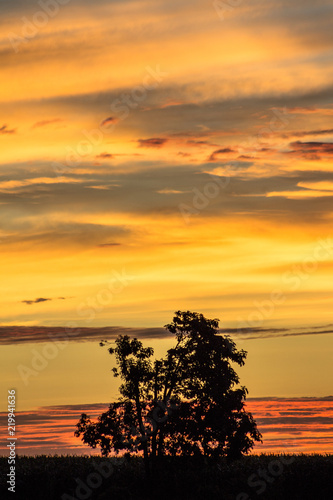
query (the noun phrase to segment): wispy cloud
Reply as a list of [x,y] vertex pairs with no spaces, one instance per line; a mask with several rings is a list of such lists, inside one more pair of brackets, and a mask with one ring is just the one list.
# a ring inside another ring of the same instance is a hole
[[187,140],[186,143],[187,144],[191,146],[198,146],[196,147],[208,146],[217,147],[217,144],[215,144],[206,140],[196,140],[192,139],[194,140]]
[[[97,454],[96,451],[83,444],[80,440],[74,437],[74,432],[76,424],[80,417],[81,413],[86,412],[95,420],[99,414],[108,409],[108,403],[100,404],[67,405],[42,407],[28,411],[20,411],[21,433],[20,439],[21,447],[21,452],[26,455],[47,454],[79,454]],[[5,414],[0,412],[0,421],[3,425],[5,418]]]
[[297,141],[290,143],[291,150],[286,153],[287,154],[300,157],[311,160],[317,160],[321,159],[321,157],[325,156],[329,156],[333,155],[333,143],[329,142],[306,142]]
[[157,138],[139,139],[138,140],[139,147],[154,148],[159,148],[165,145],[168,140],[167,138],[161,138],[155,137]]
[[110,125],[114,125],[119,122],[119,119],[116,117],[110,116],[103,120],[102,121],[100,125],[102,127],[106,127]]
[[333,334],[333,324],[326,325],[307,327],[283,328],[260,328],[262,327],[254,328],[244,328],[240,327],[236,329],[225,329],[221,330],[220,329],[221,333],[229,334],[236,339],[253,339],[274,338],[315,335],[329,334]]
[[105,152],[101,153],[97,155],[96,154],[96,159],[110,159],[114,158],[115,155],[114,155],[110,153]]
[[111,242],[109,243],[104,243],[97,245],[99,248],[113,247],[122,245],[120,244],[122,243],[112,242]]
[[39,121],[33,124],[31,128],[33,129],[43,127],[54,124],[59,123],[64,121],[63,119],[57,118],[53,118],[55,119],[51,119],[43,120]]
[[53,300],[50,298],[37,298],[33,300],[24,300],[20,302],[30,305],[45,302]]
[[55,299],[51,298],[38,298],[31,300],[23,300],[20,302],[27,304],[27,305],[31,305],[45,302],[55,300],[66,300],[66,297],[59,297]]
[[[0,345],[5,345],[22,343],[51,341],[49,339],[61,339],[65,337],[70,341],[84,341],[88,342],[92,341],[97,342],[104,339],[109,340],[115,340],[118,335],[126,335],[143,339],[163,339],[173,337],[165,328],[157,327],[124,327],[120,326],[98,327],[85,327],[74,329],[72,335],[66,335],[73,330],[64,327],[32,326],[0,326]],[[228,335],[235,339],[250,340],[269,338],[278,338],[295,336],[333,334],[333,325],[325,325],[309,328],[248,328],[244,327],[234,328],[220,329],[220,334],[224,335]],[[23,301],[30,304],[53,299],[37,299],[34,301]]]
[[330,129],[320,129],[304,131],[293,131],[289,133],[280,134],[280,137],[285,138],[296,137],[317,136],[328,135],[332,135],[333,133],[333,129],[329,128]]
[[[333,423],[333,396],[323,397],[281,398],[271,397],[247,399],[247,408],[253,415],[263,436],[263,443],[255,446],[254,453],[277,453],[281,452],[290,453],[312,452],[323,453],[328,452],[332,449],[333,441],[331,430]],[[98,450],[93,450],[74,437],[73,432],[82,412],[87,413],[93,421],[108,408],[109,403],[46,406],[20,412],[20,450],[26,455],[58,453],[56,454],[83,454],[98,453]],[[8,416],[4,411],[0,416],[0,424],[5,426]],[[0,454],[7,454],[5,449]]]
[[235,150],[229,147],[225,147],[227,148],[216,149],[218,150],[213,151],[213,153],[209,156],[208,161],[212,161],[210,162],[216,161],[218,156],[225,155],[236,152]]
[[255,453],[275,453],[279,452],[292,453],[321,453],[330,452],[333,444],[331,432],[333,421],[333,396],[326,397],[278,398],[277,397],[253,398],[248,399],[247,406],[256,420],[259,428],[263,435],[263,443],[256,446]]
[[34,342],[49,342],[54,339],[54,340],[66,338],[70,341],[93,341],[98,342],[104,339],[108,340],[112,340],[116,339],[118,335],[122,334],[143,339],[156,338],[166,338],[172,335],[162,328],[133,328],[117,326],[103,327],[85,327],[73,329],[65,327],[28,326],[0,326],[0,345],[4,345]]
[[314,107],[308,106],[294,106],[296,107],[292,107],[288,108],[288,112],[292,114],[301,114],[299,115],[306,114],[304,115],[311,114],[309,115],[314,114],[326,115],[330,116],[333,115],[333,108],[331,107],[321,108],[323,107],[318,107],[312,106]]
[[13,134],[17,133],[16,132],[16,129],[9,129],[7,125],[6,124],[1,127],[0,128],[0,135]]

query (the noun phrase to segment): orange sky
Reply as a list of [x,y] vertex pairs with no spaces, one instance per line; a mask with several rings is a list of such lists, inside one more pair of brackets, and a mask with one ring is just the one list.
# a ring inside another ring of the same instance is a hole
[[[324,396],[332,394],[332,281],[333,259],[332,210],[333,188],[332,2],[258,0],[217,11],[211,1],[105,1],[71,0],[46,13],[36,3],[2,0],[0,28],[1,86],[0,147],[0,206],[1,273],[4,290],[0,315],[2,354],[1,373],[5,389],[13,382],[21,393],[21,411],[45,404],[70,404],[70,391],[64,389],[70,373],[88,381],[74,392],[78,402],[107,401],[108,395],[104,389],[96,395],[94,374],[84,368],[99,364],[98,377],[109,364],[91,342],[79,343],[81,333],[25,385],[19,366],[31,367],[35,349],[42,349],[49,337],[39,338],[36,329],[28,343],[13,344],[5,328],[10,326],[95,328],[109,326],[136,328],[161,327],[171,320],[174,310],[193,310],[221,319],[221,328],[231,329],[236,340],[250,351],[242,382],[250,387],[252,396]],[[152,342],[161,356],[170,343],[160,333]],[[256,329],[255,339],[244,338],[243,330]],[[74,358],[79,352],[85,360],[83,367]]]
[[[332,398],[323,399],[317,398],[302,398],[296,399],[269,398],[265,399],[248,399],[247,408],[253,415],[263,436],[263,443],[257,443],[253,451],[257,454],[264,453],[284,453],[288,454],[313,453],[328,453],[333,451],[333,439],[331,431],[333,418],[333,405]],[[88,413],[92,421],[96,421],[98,415],[107,410],[108,406],[104,404],[82,404],[78,405],[47,406],[20,413],[20,430],[19,453],[23,455],[48,454],[86,454],[99,455],[99,450],[93,450],[82,443],[80,439],[74,436],[74,430],[82,412]],[[5,422],[7,416],[4,412],[0,417],[0,421]],[[7,451],[5,448],[0,448],[0,454],[6,455]]]

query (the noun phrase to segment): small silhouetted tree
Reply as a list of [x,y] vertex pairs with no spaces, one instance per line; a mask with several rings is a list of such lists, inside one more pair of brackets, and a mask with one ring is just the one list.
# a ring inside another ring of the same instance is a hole
[[[198,313],[177,311],[171,324],[166,325],[167,330],[176,336],[176,346],[168,350],[164,359],[153,360],[153,349],[142,345],[141,341],[120,335],[115,342],[115,347],[109,347],[110,354],[115,355],[117,366],[113,368],[114,376],[122,378],[119,401],[111,404],[108,411],[102,414],[95,423],[86,414],[82,414],[75,435],[82,436],[82,441],[94,448],[99,446],[103,455],[123,451],[143,454],[147,473],[158,457],[167,456],[200,456],[218,458],[224,456],[230,459],[238,458],[250,451],[256,441],[261,441],[261,435],[251,414],[244,409],[247,389],[239,384],[239,378],[231,363],[242,366],[246,360],[247,351],[237,349],[235,343],[227,336],[219,335],[219,323],[217,319],[210,320]],[[104,340],[101,345],[109,344]]]

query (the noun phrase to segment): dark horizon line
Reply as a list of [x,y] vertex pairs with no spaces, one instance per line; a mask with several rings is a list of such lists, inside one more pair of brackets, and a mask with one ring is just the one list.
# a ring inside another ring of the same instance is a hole
[[[301,401],[306,402],[319,401],[333,401],[333,395],[328,395],[326,396],[294,396],[296,397],[288,396],[274,396],[252,397],[247,397],[245,401],[282,401],[286,402]],[[24,413],[33,412],[41,409],[60,410],[68,409],[69,410],[82,409],[82,407],[89,409],[96,409],[109,406],[112,403],[108,402],[101,402],[97,403],[58,404],[42,406],[37,406],[33,408],[25,410],[21,410],[20,414]],[[4,411],[0,411],[0,417],[6,416],[8,412]]]

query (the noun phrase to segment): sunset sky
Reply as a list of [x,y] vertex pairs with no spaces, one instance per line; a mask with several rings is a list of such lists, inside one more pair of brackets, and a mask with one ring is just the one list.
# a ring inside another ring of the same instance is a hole
[[[0,124],[0,233],[3,294],[0,314],[1,390],[0,412],[6,410],[6,390],[16,387],[19,411],[26,412],[49,406],[105,404],[119,395],[111,373],[112,359],[97,343],[123,332],[141,337],[161,357],[174,343],[163,327],[178,309],[201,312],[209,318],[219,318],[221,329],[249,352],[246,366],[239,371],[242,383],[249,388],[251,398],[321,398],[325,422],[323,450],[332,451],[332,401],[323,399],[332,395],[333,317],[333,63],[333,5],[331,0],[176,1],[72,0],[2,0],[0,24],[1,89]],[[264,403],[256,403],[260,416],[265,414]]]

